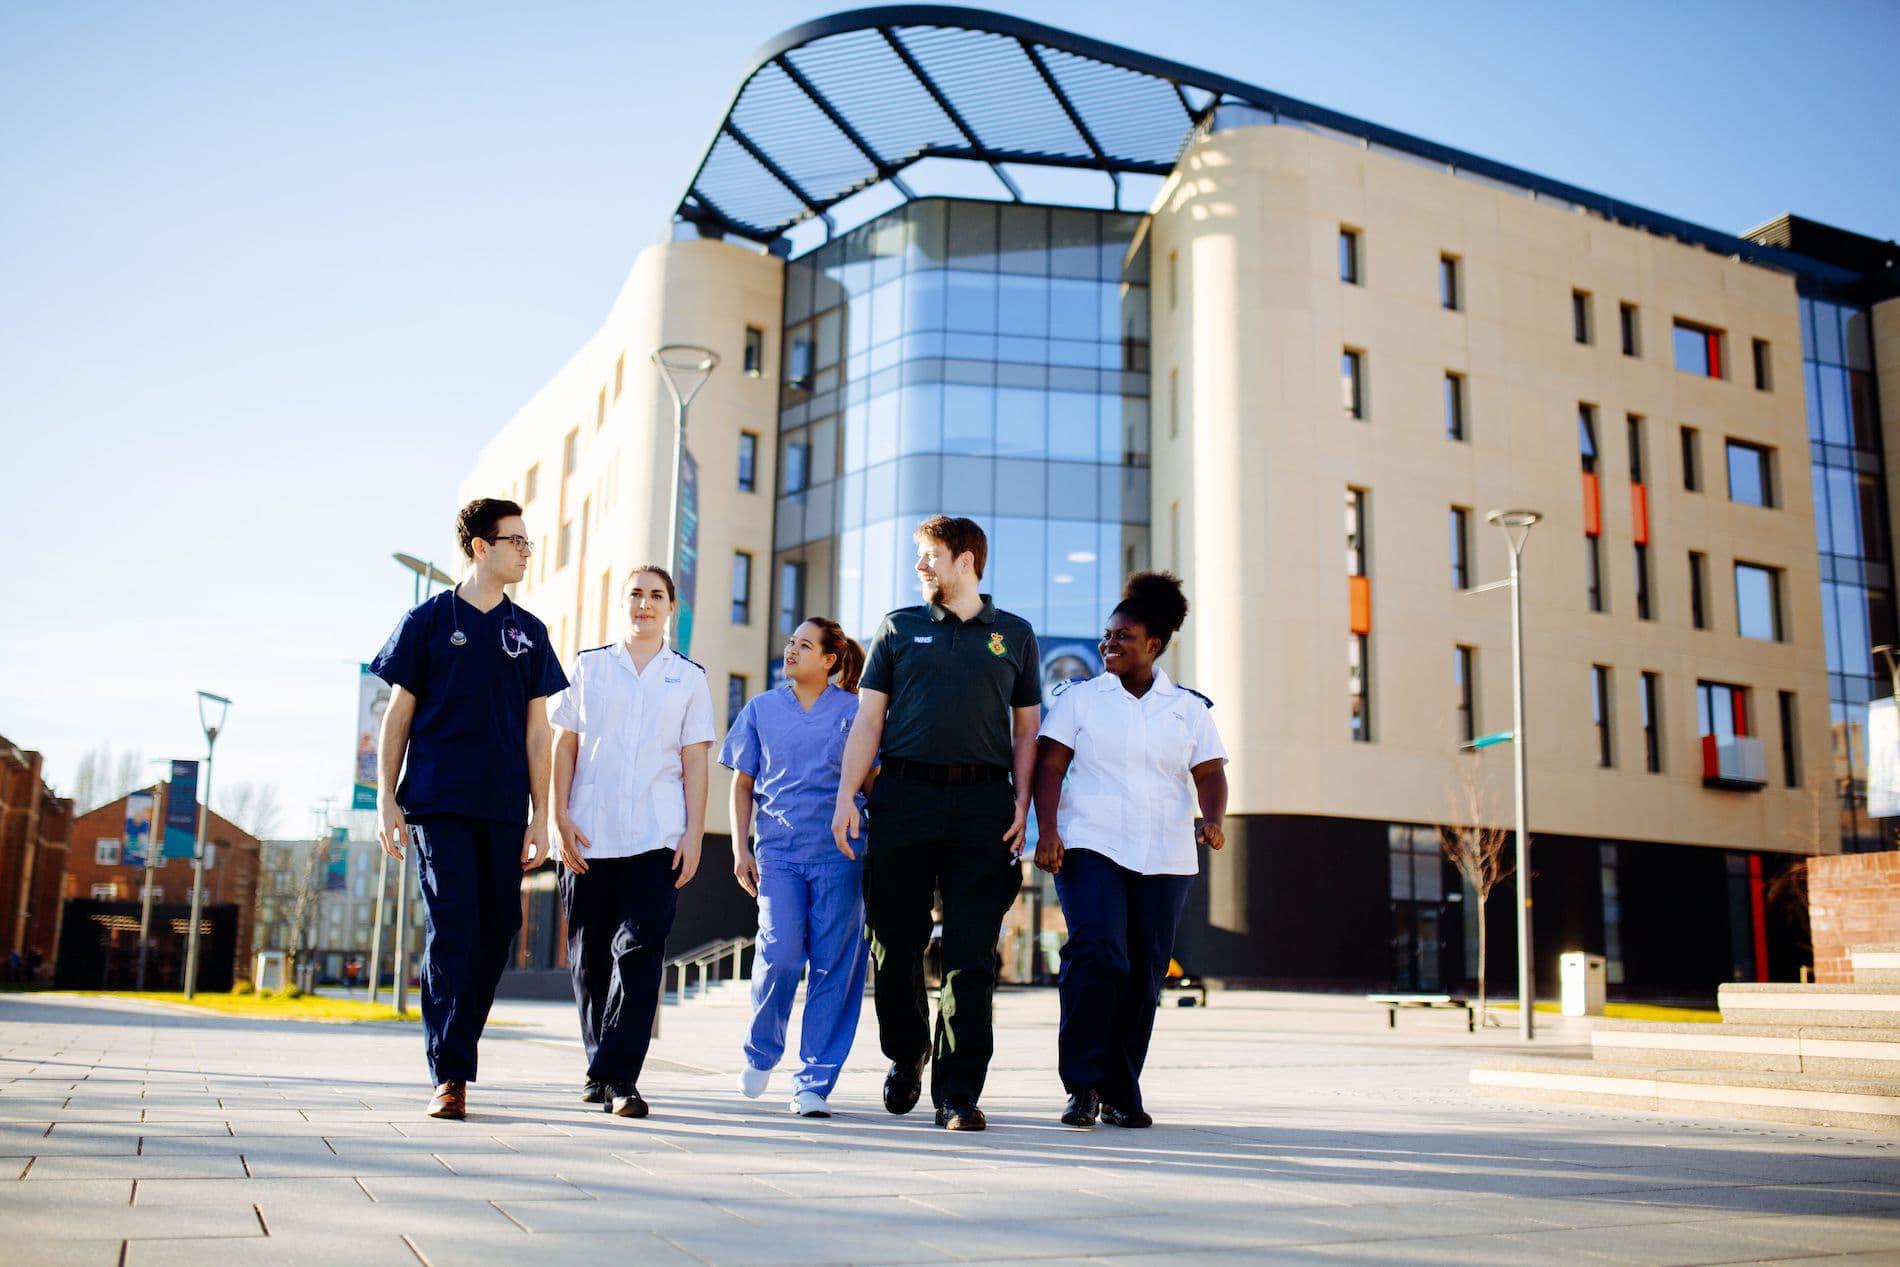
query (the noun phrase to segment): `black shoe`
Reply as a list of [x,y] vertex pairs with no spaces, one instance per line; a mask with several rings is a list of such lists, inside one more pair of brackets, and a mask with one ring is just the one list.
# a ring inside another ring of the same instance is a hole
[[590,1079],[584,1082],[581,1094],[582,1103],[593,1104],[605,1103],[607,1097],[607,1089],[605,1084],[598,1080]]
[[1066,1108],[1060,1119],[1063,1124],[1084,1129],[1093,1128],[1103,1108],[1095,1091],[1091,1089],[1073,1093],[1069,1098]]
[[649,1112],[649,1107],[632,1083],[614,1083],[607,1086],[609,1097],[605,1103],[605,1109],[616,1116],[628,1118],[645,1118]]
[[938,1126],[952,1131],[980,1131],[986,1129],[986,1117],[975,1104],[963,1103],[944,1104],[936,1110],[935,1120]]
[[1154,1123],[1152,1117],[1142,1109],[1121,1110],[1105,1102],[1100,1105],[1100,1120],[1106,1124],[1129,1129],[1138,1129],[1151,1127]]
[[887,1111],[895,1115],[902,1115],[911,1111],[919,1100],[922,1088],[922,1077],[925,1059],[921,1057],[913,1064],[892,1063],[883,1086],[883,1101]]

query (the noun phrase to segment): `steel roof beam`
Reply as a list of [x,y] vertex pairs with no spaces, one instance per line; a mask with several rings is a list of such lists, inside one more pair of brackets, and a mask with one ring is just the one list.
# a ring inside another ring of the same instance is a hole
[[890,180],[907,199],[915,196],[899,175],[900,168],[881,156],[869,142],[787,57],[781,56],[776,63],[784,74],[801,90],[812,103],[867,160],[871,162],[880,179]]
[[772,176],[791,193],[813,214],[819,214],[822,210],[820,203],[812,197],[773,159],[728,118],[722,129]]
[[[896,30],[889,26],[880,26],[876,29],[919,85],[927,93],[964,137],[973,153],[980,153],[986,149],[971,127],[941,89],[897,36]],[[984,159],[991,164],[993,172],[1017,202],[1024,202],[1022,191],[995,159]]]
[[1018,43],[1052,95],[1096,160],[1104,165],[1114,190],[1113,209],[1121,210],[1121,183],[1119,173],[1109,166],[1111,160],[1096,140],[1079,112],[1064,92],[1032,42],[1019,38]]

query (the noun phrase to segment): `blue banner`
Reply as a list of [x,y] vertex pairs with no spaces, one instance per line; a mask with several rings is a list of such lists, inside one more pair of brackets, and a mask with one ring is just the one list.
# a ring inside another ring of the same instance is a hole
[[689,451],[683,450],[681,457],[681,479],[677,558],[673,561],[679,606],[675,625],[674,648],[681,655],[689,655],[694,621],[697,563],[697,463]]
[[171,777],[166,799],[162,857],[192,859],[195,855],[198,820],[198,799],[197,795],[199,763],[194,760],[174,760],[171,764]]
[[138,791],[127,796],[120,861],[122,865],[143,868],[146,864],[146,855],[152,838],[156,801],[152,792]]
[[330,855],[327,862],[322,889],[327,892],[342,892],[347,890],[347,828],[339,827],[331,830],[329,843]]

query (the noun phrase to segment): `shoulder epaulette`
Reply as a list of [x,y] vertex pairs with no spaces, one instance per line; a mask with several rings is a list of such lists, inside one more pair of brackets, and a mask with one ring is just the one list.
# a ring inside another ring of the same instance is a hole
[[699,669],[704,674],[708,673],[705,667],[698,662],[676,651],[673,653],[679,658]]
[[1211,710],[1214,706],[1213,701],[1201,692],[1185,686],[1181,686],[1181,689],[1201,700],[1206,707]]
[[583,655],[599,651],[609,650],[614,644],[604,644],[601,646],[583,649],[576,654]]
[[1085,677],[1074,677],[1056,684],[1050,690],[1051,698],[1059,697],[1071,688],[1080,683],[1091,680]]

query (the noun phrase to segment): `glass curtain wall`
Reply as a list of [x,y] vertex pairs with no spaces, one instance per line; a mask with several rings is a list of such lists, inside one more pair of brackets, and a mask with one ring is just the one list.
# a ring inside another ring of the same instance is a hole
[[1800,301],[1813,491],[1819,551],[1835,785],[1839,797],[1842,847],[1849,852],[1884,848],[1881,822],[1866,817],[1866,720],[1868,700],[1891,694],[1887,671],[1871,654],[1872,646],[1896,642],[1890,529],[1867,308],[1804,296]]
[[967,515],[985,527],[991,550],[982,588],[1037,628],[1046,683],[1099,670],[1095,642],[1128,572],[1149,565],[1149,320],[1147,248],[1134,246],[1142,216],[1075,209],[932,199],[908,203],[787,265],[772,608],[782,637],[803,614],[830,614],[862,641],[891,608],[917,603],[911,530],[931,514]]

